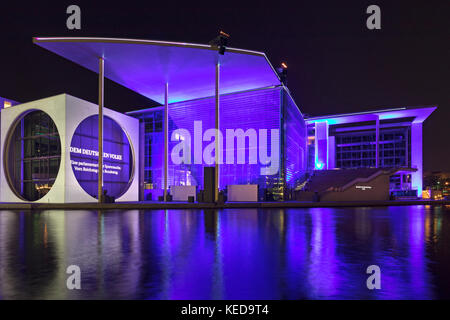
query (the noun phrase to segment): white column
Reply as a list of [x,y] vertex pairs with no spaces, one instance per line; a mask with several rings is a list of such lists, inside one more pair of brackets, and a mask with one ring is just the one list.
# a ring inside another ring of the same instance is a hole
[[412,189],[417,189],[418,197],[422,196],[423,163],[422,136],[422,122],[416,123],[413,122],[411,125],[411,167],[417,169],[417,171],[411,174],[411,180]]
[[167,201],[168,179],[168,83],[166,83],[165,86],[165,91],[164,112],[164,126],[163,124],[164,132],[164,201]]
[[100,203],[104,201],[103,196],[103,115],[104,93],[104,59],[99,57],[99,76],[98,81],[99,85],[98,92],[98,202]]
[[375,152],[376,152],[375,160],[376,162],[375,167],[378,168],[379,166],[379,134],[380,136],[379,129],[379,118],[380,117],[376,116],[377,117],[375,121],[376,121],[376,126],[375,124],[376,129],[375,132],[376,130],[375,136],[376,134],[376,139],[375,144],[376,142],[376,148]]
[[316,122],[315,125],[315,169],[320,170],[327,169],[328,161],[328,124],[325,120],[325,122]]
[[400,173],[400,190],[403,190],[403,182],[404,174],[402,173]]
[[218,201],[219,189],[219,177],[220,179],[219,165],[221,157],[221,146],[219,142],[220,119],[219,112],[220,114],[219,93],[220,69],[220,65],[217,61],[215,71],[215,127],[216,131],[215,142],[215,201]]
[[335,136],[328,136],[328,152],[327,161],[328,161],[327,165],[327,169],[334,169],[336,166],[335,161],[336,157],[335,150]]

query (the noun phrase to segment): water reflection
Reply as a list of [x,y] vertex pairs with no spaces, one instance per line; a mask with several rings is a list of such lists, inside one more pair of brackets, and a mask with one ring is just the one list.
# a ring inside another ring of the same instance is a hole
[[[450,297],[450,278],[447,274],[450,264],[449,236],[450,230],[449,207],[412,206],[406,207],[326,209],[321,208],[281,210],[277,209],[122,211],[84,211],[0,212],[0,299],[90,299],[94,298],[135,299],[429,299]],[[82,273],[82,290],[66,290],[66,268],[72,264],[80,266]],[[368,290],[366,286],[366,268],[373,264],[379,265],[382,272],[382,290]]]

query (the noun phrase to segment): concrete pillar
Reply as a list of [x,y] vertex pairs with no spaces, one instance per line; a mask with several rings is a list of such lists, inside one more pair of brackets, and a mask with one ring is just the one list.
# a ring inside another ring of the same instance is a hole
[[98,201],[99,203],[103,202],[103,141],[103,116],[104,94],[104,59],[99,57],[99,62],[98,93]]
[[325,120],[325,122],[316,122],[315,125],[315,170],[327,169],[328,161],[328,124]]
[[140,162],[139,171],[139,201],[144,201],[145,199],[144,179],[145,177],[145,128],[145,124],[144,120],[140,120],[139,127],[139,164]]
[[416,123],[413,122],[411,125],[411,167],[417,169],[417,171],[411,174],[411,181],[412,189],[417,189],[418,197],[422,197],[423,169],[423,156],[422,151],[423,153],[422,146],[423,143],[422,138],[422,122]]
[[400,173],[400,190],[403,190],[403,184],[404,174],[402,173]]
[[221,151],[221,145],[219,140],[220,120],[220,109],[219,92],[220,70],[220,65],[217,61],[215,71],[215,127],[216,131],[215,142],[215,195],[215,201],[218,201],[219,197],[219,185],[220,173],[219,169],[220,159],[222,158]]
[[166,83],[165,86],[165,90],[164,111],[164,126],[163,124],[164,132],[164,183],[164,187],[163,185],[164,191],[164,201],[167,201],[168,181],[168,83]]
[[376,161],[375,166],[377,169],[379,166],[379,139],[380,135],[379,128],[379,118],[377,115],[375,122],[376,120],[376,124],[375,126],[376,130],[375,134],[376,138],[375,141],[376,147],[375,154],[376,152],[375,161]]
[[328,139],[328,158],[327,169],[334,169],[336,166],[335,161],[336,157],[335,150],[335,136],[329,136]]

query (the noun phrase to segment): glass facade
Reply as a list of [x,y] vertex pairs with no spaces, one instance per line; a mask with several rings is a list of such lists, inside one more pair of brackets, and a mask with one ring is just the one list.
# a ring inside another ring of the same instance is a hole
[[[341,133],[335,135],[336,151],[336,164],[338,168],[349,168],[372,167],[376,167],[376,135],[374,130],[372,131]],[[378,167],[405,167],[409,165],[410,161],[408,156],[409,152],[408,137],[409,132],[408,128],[394,128],[390,129],[381,129],[379,137]]]
[[[281,143],[280,117],[282,92],[279,88],[251,91],[224,96],[221,100],[221,116],[220,129],[225,136],[224,155],[224,164],[220,166],[220,188],[225,189],[227,185],[238,184],[258,184],[261,195],[277,193],[281,187],[280,180],[282,174],[280,149]],[[231,135],[226,134],[227,130],[235,132],[240,129],[250,136],[245,138],[245,146],[239,144],[239,138],[230,139]],[[268,170],[269,166],[264,164],[261,157],[270,154],[272,158],[270,167],[274,170]],[[257,143],[250,144],[251,131],[256,137]],[[267,150],[263,151],[260,146],[261,142]],[[245,159],[238,154],[245,154]],[[265,174],[261,171],[272,171]],[[267,135],[263,136],[264,131]]]
[[144,199],[149,200],[156,199],[157,197],[162,195],[163,183],[163,167],[164,145],[163,118],[164,112],[161,108],[155,108],[139,115],[144,127],[144,141],[143,145],[144,149],[140,151],[144,153],[144,158],[140,158],[144,162],[139,165],[144,166],[144,182],[143,186],[144,190]]
[[5,151],[7,161],[6,164],[6,171],[10,185],[17,195],[26,200],[31,201],[35,201],[43,197],[51,188],[57,176],[60,167],[61,155],[61,146],[59,134],[55,124],[52,120],[45,112],[39,111],[32,111],[17,121],[9,137],[9,142]]
[[411,154],[410,147],[410,131],[408,127],[403,128],[391,129],[384,129],[380,130],[379,166],[384,167],[393,167],[391,166],[400,167],[409,167],[411,162],[410,156]]
[[338,134],[335,136],[336,148],[336,164],[338,168],[351,168],[372,167],[376,167],[376,137],[375,132],[351,132],[353,133],[342,134]]
[[306,157],[307,153],[307,127],[304,119],[294,102],[287,93],[288,92],[283,91],[284,97],[283,101],[284,113],[284,121],[283,130],[285,139],[284,146],[284,152],[285,158],[283,162],[285,165],[285,175],[286,187],[290,189],[294,189],[306,179],[305,175],[306,173],[307,161]]
[[[304,157],[306,145],[305,138],[305,123],[300,112],[283,88],[276,87],[224,95],[220,96],[220,131],[222,135],[223,150],[220,171],[219,188],[223,190],[230,184],[258,184],[260,192],[260,198],[271,197],[280,199],[285,181],[288,186],[294,186],[297,179],[301,179],[305,170]],[[209,162],[210,158],[214,159],[215,149],[210,152],[216,137],[207,134],[215,127],[215,98],[208,98],[169,104],[168,185],[194,185],[203,188],[203,167],[214,166],[214,162]],[[163,155],[164,149],[163,118],[164,111],[161,106],[138,113],[136,117],[142,119],[145,130],[144,186],[146,199],[154,199],[162,194],[163,182]],[[176,151],[184,142],[191,147],[180,152]],[[185,157],[183,163],[177,162],[177,157]],[[283,120],[286,130],[279,130]],[[284,178],[284,171],[286,171],[286,182]],[[184,152],[189,153],[186,158]]]

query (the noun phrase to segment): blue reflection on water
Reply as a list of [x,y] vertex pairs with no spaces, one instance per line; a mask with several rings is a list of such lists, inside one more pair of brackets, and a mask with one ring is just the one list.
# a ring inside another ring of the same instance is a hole
[[[172,210],[146,211],[60,211],[22,212],[0,211],[0,299],[26,298],[31,299],[90,299],[94,298],[115,299],[430,299],[450,297],[450,278],[447,273],[450,266],[450,230],[449,207],[411,206],[407,207],[279,209]],[[82,272],[82,291],[66,290],[66,267],[73,264],[79,265]],[[381,290],[368,290],[366,268],[373,264],[381,267]]]

